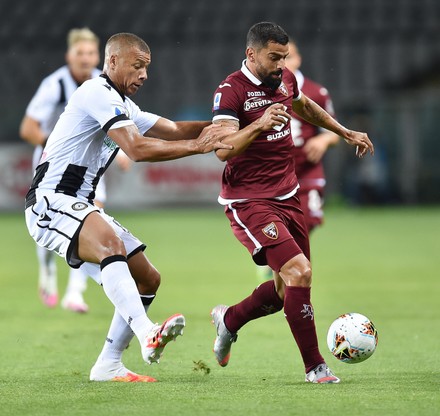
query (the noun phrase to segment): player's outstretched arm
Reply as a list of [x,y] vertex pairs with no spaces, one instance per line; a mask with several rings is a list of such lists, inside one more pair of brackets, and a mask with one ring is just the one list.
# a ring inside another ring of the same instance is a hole
[[374,155],[374,147],[367,134],[366,133],[350,130],[343,126],[322,108],[312,100],[303,94],[302,94],[301,99],[292,102],[293,111],[308,122],[332,131],[343,138],[347,143],[356,147],[356,152],[357,156],[362,157],[368,152]]
[[144,134],[146,136],[160,138],[166,140],[174,140],[195,139],[202,133],[203,129],[212,123],[209,121],[177,121],[177,122],[161,117],[149,131]]
[[125,153],[129,158],[136,162],[146,161],[153,162],[172,160],[192,155],[208,153],[218,149],[232,149],[231,145],[221,143],[223,139],[230,132],[226,129],[219,126],[210,125],[204,128],[199,136],[195,139],[170,141],[156,138],[142,136],[135,125],[128,126],[109,130],[108,135]]

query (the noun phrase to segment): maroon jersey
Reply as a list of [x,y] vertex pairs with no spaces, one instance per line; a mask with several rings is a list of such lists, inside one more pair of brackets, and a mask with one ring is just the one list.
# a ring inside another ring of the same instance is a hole
[[[322,161],[316,164],[307,161],[303,148],[304,144],[312,137],[316,136],[322,131],[320,127],[314,125],[306,121],[294,113],[292,114],[294,118],[291,122],[292,137],[295,145],[294,152],[296,173],[301,185],[313,185],[309,182],[316,182],[323,186],[324,184],[324,173]],[[327,89],[305,77],[300,71],[296,71],[295,75],[297,79],[299,88],[305,95],[314,101],[331,115],[334,116],[334,111],[332,102]]]
[[[280,131],[274,130],[262,132],[243,153],[227,161],[223,174],[220,198],[231,200],[255,198],[273,198],[286,195],[291,192],[297,187],[298,183],[295,173],[294,162],[292,155],[294,145],[292,140],[290,123],[286,123]],[[292,113],[292,100],[300,99],[300,94],[295,76],[287,69],[283,71],[282,82],[279,88],[275,91],[263,85],[247,68],[244,63],[241,69],[228,76],[220,85],[215,92],[213,110],[214,120],[225,119],[239,120],[240,130],[262,116],[267,107],[275,103],[280,103],[284,105],[288,113]]]

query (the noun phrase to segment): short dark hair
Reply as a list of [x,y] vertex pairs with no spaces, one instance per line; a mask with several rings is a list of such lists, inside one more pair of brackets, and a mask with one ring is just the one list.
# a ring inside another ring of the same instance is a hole
[[283,45],[287,45],[289,41],[289,37],[282,27],[275,23],[271,22],[261,22],[253,25],[249,30],[247,36],[247,47],[261,48],[265,47],[269,42],[274,42]]
[[108,49],[114,45],[118,45],[121,48],[131,47],[135,47],[142,51],[147,53],[151,53],[150,49],[146,42],[142,39],[136,35],[131,33],[117,33],[109,38],[106,44],[106,55],[108,50]]

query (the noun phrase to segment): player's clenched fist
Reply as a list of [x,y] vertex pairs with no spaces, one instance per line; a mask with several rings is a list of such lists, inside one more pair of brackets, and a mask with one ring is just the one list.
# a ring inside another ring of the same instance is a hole
[[280,131],[292,117],[286,111],[287,108],[282,104],[273,104],[265,110],[264,114],[259,118],[259,123],[261,130],[265,131],[273,129]]

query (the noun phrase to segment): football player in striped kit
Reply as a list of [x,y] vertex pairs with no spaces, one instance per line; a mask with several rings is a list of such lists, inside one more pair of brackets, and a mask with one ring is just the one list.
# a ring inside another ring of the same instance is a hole
[[180,314],[173,314],[160,325],[153,323],[146,313],[156,295],[160,282],[160,274],[144,253],[146,246],[124,227],[94,204],[96,185],[120,149],[133,161],[160,162],[221,149],[230,150],[233,146],[222,143],[222,139],[232,130],[228,127],[217,126],[208,121],[172,121],[155,114],[143,111],[129,98],[138,91],[146,80],[151,58],[149,46],[135,34],[117,33],[106,42],[103,75],[84,82],[73,94],[48,139],[26,198],[25,218],[29,233],[39,245],[57,253],[73,268],[81,268],[100,285],[116,309],[102,350],[90,373],[90,381],[150,382],[156,379],[129,371],[122,362],[122,355],[134,335],[139,340],[143,360],[149,364],[158,362],[166,345],[184,332],[185,318]]

